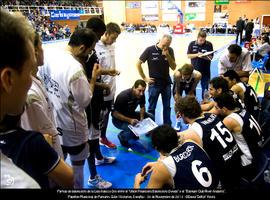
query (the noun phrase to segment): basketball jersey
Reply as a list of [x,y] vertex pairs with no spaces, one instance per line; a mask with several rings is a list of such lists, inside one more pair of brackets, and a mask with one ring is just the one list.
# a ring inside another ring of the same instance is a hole
[[173,178],[174,182],[174,189],[213,189],[217,187],[219,181],[218,176],[216,172],[212,162],[202,148],[199,147],[196,143],[192,142],[185,142],[185,143],[171,152],[169,157],[166,158],[162,161],[165,165]]
[[256,118],[259,111],[259,101],[257,97],[256,93],[252,87],[248,84],[241,82],[240,82],[236,84],[241,87],[244,92],[244,101],[247,111]]
[[229,90],[229,93],[233,98],[236,104],[236,107],[240,109],[246,109],[245,103],[244,103],[236,93],[231,90]]
[[[180,87],[178,88],[177,89],[177,84],[175,80],[174,79],[173,88],[173,92],[174,96],[176,94],[176,90],[180,90],[178,91],[181,96],[184,90],[186,94],[189,93],[190,89],[191,90],[193,83],[194,85],[195,79],[195,75],[193,74],[195,74],[194,70],[190,78],[189,79],[189,80],[182,79],[182,77],[180,78],[179,83]],[[181,73],[179,69],[178,71]]]
[[219,175],[224,184],[228,185],[234,184],[236,179],[239,178],[239,172],[241,165],[241,152],[234,138],[229,130],[225,126],[221,120],[214,114],[208,113],[204,113],[204,117],[196,119],[194,123],[189,127],[193,130],[201,137],[203,143],[203,147],[205,151],[206,151],[210,158],[214,163],[219,173]]
[[234,119],[240,124],[241,128],[241,132],[239,133],[235,133],[234,136],[239,147],[243,154],[241,157],[242,165],[246,166],[252,163],[253,158],[256,156],[259,149],[258,143],[260,140],[261,129],[259,125],[252,115],[251,115],[244,109],[237,111],[227,116]]

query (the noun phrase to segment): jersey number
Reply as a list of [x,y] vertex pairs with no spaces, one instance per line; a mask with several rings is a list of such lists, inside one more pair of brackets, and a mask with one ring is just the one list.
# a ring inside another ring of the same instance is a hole
[[261,132],[261,129],[257,122],[256,121],[253,117],[252,114],[250,119],[249,117],[250,127],[252,130],[254,126],[257,132],[259,136]]
[[[212,176],[209,170],[205,167],[203,167],[199,168],[202,163],[202,162],[198,160],[194,160],[192,163],[192,166],[191,166],[193,174],[197,180],[201,185],[205,187],[209,187],[212,183]],[[203,175],[205,172],[207,179],[207,180],[205,179]]]
[[[229,143],[233,141],[233,137],[229,130],[225,127],[224,126],[222,123],[223,122],[219,122],[216,126],[216,127],[211,129],[211,134],[210,138],[213,142],[215,139],[216,138],[225,150],[226,146],[227,148],[227,145],[225,141],[227,141]],[[226,135],[227,136],[223,139],[220,135],[220,134],[224,136]]]

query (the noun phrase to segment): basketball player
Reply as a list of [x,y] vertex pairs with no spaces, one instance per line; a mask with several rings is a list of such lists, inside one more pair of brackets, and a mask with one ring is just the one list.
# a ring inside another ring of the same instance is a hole
[[259,125],[252,115],[251,115],[244,109],[240,109],[235,106],[234,100],[231,95],[227,93],[223,93],[215,98],[216,103],[216,107],[220,115],[225,117],[223,121],[224,124],[233,135],[242,153],[241,159],[243,168],[243,176],[255,177],[255,172],[253,171],[254,163],[256,162],[256,158],[259,154],[259,141],[261,141],[261,129]]
[[239,76],[236,71],[232,70],[228,70],[223,74],[224,78],[228,81],[230,90],[231,90],[240,97],[240,98],[244,103],[248,112],[257,120],[258,118],[259,113],[260,109],[259,101],[257,97],[257,95],[254,89],[250,85],[246,83],[241,81]]
[[56,113],[56,118],[57,126],[61,129],[63,142],[62,146],[64,155],[65,156],[69,153],[74,172],[75,179],[74,188],[83,188],[83,179],[84,181],[83,170],[84,162],[89,153],[88,142],[87,144],[89,133],[87,119],[85,109],[89,104],[93,95],[96,77],[100,75],[100,66],[96,64],[92,72],[92,77],[89,83],[85,74],[83,67],[86,58],[93,50],[97,41],[97,38],[95,33],[89,29],[85,28],[84,29],[76,30],[72,35],[65,51],[63,52],[53,52],[54,55],[48,55],[48,61],[40,70],[40,74],[46,86],[50,99],[54,105]]
[[195,70],[191,64],[184,64],[181,68],[176,71],[174,75],[173,91],[174,97],[175,99],[179,99],[182,95],[183,91],[185,91],[185,94],[188,95],[196,95],[196,87],[198,83],[201,79],[201,74],[199,71]]
[[176,131],[168,125],[163,125],[156,128],[151,132],[152,142],[155,149],[161,153],[164,157],[164,159],[154,163],[149,163],[143,168],[142,172],[137,174],[135,179],[134,188],[140,188],[140,184],[144,181],[148,173],[152,172],[147,188],[152,188],[156,189],[163,188],[167,186],[176,189],[213,189],[217,187],[219,180],[213,164],[204,150],[197,144],[191,140],[187,140],[181,144],[179,142],[179,138]]
[[229,190],[235,188],[239,182],[240,176],[241,161],[240,157],[241,153],[235,140],[231,133],[225,126],[221,120],[215,114],[209,113],[203,113],[200,106],[195,97],[190,96],[186,96],[175,103],[175,111],[177,115],[181,116],[186,124],[191,124],[188,130],[179,133],[180,136],[183,137],[184,141],[187,139],[191,139],[202,145],[203,148],[209,156],[213,162],[219,174],[220,179],[223,187]]
[[53,106],[49,100],[46,90],[42,82],[37,76],[38,66],[42,66],[44,63],[43,58],[43,54],[42,43],[39,34],[35,32],[34,44],[37,63],[36,66],[32,72],[32,77],[33,81],[30,89],[28,93],[25,110],[21,118],[21,126],[26,130],[34,130],[40,132],[44,134],[49,134],[53,139],[52,143],[53,147],[58,154],[63,159],[63,154],[58,133],[56,126],[55,121],[53,114]]

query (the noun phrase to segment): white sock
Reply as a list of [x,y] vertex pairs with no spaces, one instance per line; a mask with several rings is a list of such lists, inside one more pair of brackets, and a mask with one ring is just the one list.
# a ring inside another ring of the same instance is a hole
[[84,178],[83,167],[85,166],[81,165],[73,165],[72,168],[73,166],[74,174],[74,189],[83,189],[84,183]]

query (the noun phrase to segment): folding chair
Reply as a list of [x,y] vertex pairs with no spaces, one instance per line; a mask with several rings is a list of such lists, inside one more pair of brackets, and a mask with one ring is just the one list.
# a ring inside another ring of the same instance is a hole
[[256,71],[263,82],[264,80],[262,74],[262,70],[266,71],[265,72],[267,71],[266,66],[267,62],[269,58],[269,55],[268,54],[264,56],[262,60],[258,61],[252,61],[252,65],[253,69],[250,75],[250,78]]

